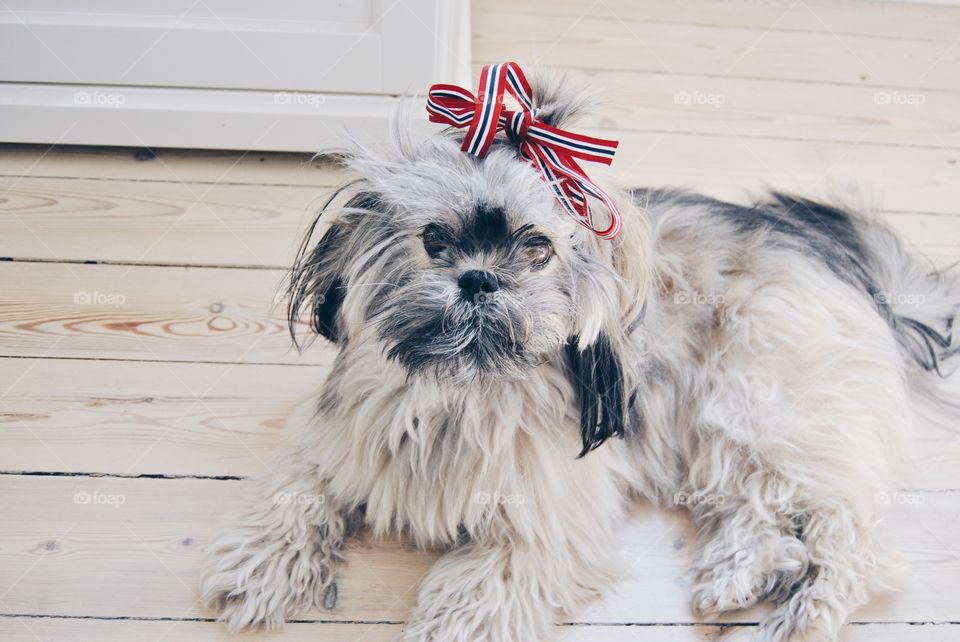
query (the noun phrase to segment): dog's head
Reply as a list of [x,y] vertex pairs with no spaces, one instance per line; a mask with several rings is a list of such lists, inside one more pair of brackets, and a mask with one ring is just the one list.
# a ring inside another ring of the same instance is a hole
[[[388,151],[359,150],[345,157],[345,163],[360,177],[344,189],[342,208],[325,207],[325,232],[319,242],[313,242],[315,222],[303,244],[292,273],[288,313],[293,335],[303,312],[309,312],[314,330],[335,343],[375,342],[412,377],[432,377],[443,385],[456,386],[523,378],[545,362],[566,363],[581,400],[585,452],[615,434],[622,434],[626,412],[624,376],[627,368],[620,357],[629,326],[640,313],[646,276],[643,222],[624,202],[624,231],[613,241],[601,240],[563,213],[536,170],[519,156],[516,146],[501,138],[482,160],[459,151],[462,131],[441,133],[414,145],[402,134]],[[582,107],[580,96],[542,82],[534,83],[534,97],[545,121],[559,127]]]

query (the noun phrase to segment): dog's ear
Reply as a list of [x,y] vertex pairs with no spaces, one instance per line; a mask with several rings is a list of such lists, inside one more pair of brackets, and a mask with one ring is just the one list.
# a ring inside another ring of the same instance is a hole
[[602,331],[594,342],[584,347],[579,346],[579,337],[570,338],[566,348],[567,368],[580,402],[582,449],[579,455],[581,457],[603,444],[608,438],[624,436],[626,429],[628,407],[624,365],[607,335]]
[[588,237],[580,251],[579,285],[577,291],[577,320],[566,348],[567,367],[579,399],[581,414],[582,457],[612,437],[621,437],[628,431],[640,430],[642,420],[637,388],[642,364],[637,363],[639,356],[634,344],[645,312],[645,299],[651,278],[649,222],[643,212],[621,197],[620,201],[624,224],[621,234],[611,241]]
[[311,240],[323,214],[339,194],[339,190],[326,203],[304,238],[289,277],[287,313],[289,330],[295,344],[300,347],[297,332],[302,313],[307,311],[310,328],[333,343],[343,343],[345,339],[341,316],[341,310],[345,296],[345,274],[352,254],[353,238],[363,211],[376,210],[380,200],[373,194],[362,192],[352,197],[341,210],[341,215],[328,226],[320,241],[311,248]]

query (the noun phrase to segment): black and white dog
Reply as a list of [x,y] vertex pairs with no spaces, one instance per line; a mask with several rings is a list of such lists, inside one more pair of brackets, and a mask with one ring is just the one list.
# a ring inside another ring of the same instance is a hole
[[[401,136],[387,150],[354,152],[345,161],[359,176],[323,212],[324,233],[317,243],[312,228],[292,272],[289,308],[291,328],[307,315],[316,331],[338,346],[338,359],[316,397],[290,421],[273,476],[255,484],[241,513],[211,543],[201,591],[231,627],[274,626],[323,601],[347,538],[358,528],[404,533],[419,544],[450,547],[420,587],[419,602],[400,638],[408,642],[532,642],[551,638],[554,623],[600,596],[616,579],[626,506],[636,496],[671,505],[677,497],[722,496],[723,502],[688,502],[700,535],[695,564],[694,607],[707,616],[769,600],[776,605],[758,629],[763,641],[832,641],[852,612],[890,584],[894,566],[877,542],[875,494],[893,483],[908,440],[915,404],[936,403],[935,378],[959,351],[960,279],[906,255],[891,231],[864,216],[781,194],[747,208],[688,193],[651,190],[613,193],[623,215],[623,231],[612,241],[599,239],[562,212],[537,172],[517,154],[516,140],[501,137],[482,160],[460,152],[461,133],[454,130],[414,143]],[[542,80],[532,88],[542,122],[561,127],[579,110],[581,100],[560,86]],[[510,496],[524,501],[477,501]]]

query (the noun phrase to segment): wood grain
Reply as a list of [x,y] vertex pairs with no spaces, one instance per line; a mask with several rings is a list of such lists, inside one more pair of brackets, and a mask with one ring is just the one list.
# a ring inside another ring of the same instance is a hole
[[57,359],[0,359],[0,379],[3,394],[0,400],[0,470],[88,472],[127,475],[152,474],[222,476],[249,476],[265,472],[283,423],[296,403],[316,392],[327,368],[218,364],[90,361],[65,361]]
[[301,236],[330,192],[330,187],[238,185],[33,178],[0,178],[0,256],[54,260],[91,260],[166,264],[259,266],[285,268],[291,266]]
[[136,149],[0,144],[0,176],[18,178],[24,176],[83,178],[102,180],[128,180],[198,184],[234,184],[328,186],[339,184],[344,175],[320,159],[313,159],[307,154],[284,154],[268,152],[243,153],[209,150],[156,149],[153,159],[137,160],[142,152]]
[[[924,89],[922,103],[907,100],[905,92],[871,87],[699,75],[675,75],[641,71],[589,69],[548,68],[550,73],[567,75],[571,86],[587,88],[597,95],[590,112],[577,121],[578,125],[611,131],[684,132],[726,138],[761,138],[837,142],[861,145],[919,146],[956,149],[960,141],[960,93]],[[475,65],[473,74],[478,78],[481,65]]]
[[[661,2],[657,0],[604,0],[597,5],[620,19],[641,20],[648,23],[696,24],[717,27],[749,28],[762,31],[772,28],[779,30],[837,34],[839,38],[848,35],[873,36],[889,40],[934,40],[953,42],[960,27],[960,9],[942,2],[935,6],[902,2],[875,2],[860,0],[846,0],[840,3],[827,0],[805,0],[801,3],[776,0],[687,0],[681,2]],[[582,3],[547,0],[529,0],[519,3],[508,0],[476,0],[472,5],[475,14],[486,13],[495,15],[522,14],[575,17],[595,13]]]
[[778,79],[917,89],[960,90],[960,77],[956,72],[958,55],[951,41],[897,40],[849,34],[840,36],[826,29],[818,32],[799,32],[780,29],[775,25],[762,30],[694,24],[649,23],[641,19],[622,18],[601,1],[576,16],[474,13],[474,62],[488,63],[509,60],[585,69],[597,68],[730,77]]
[[[0,356],[43,357],[244,363],[324,363],[323,353],[312,350],[300,355],[293,349],[287,330],[280,287],[285,276],[282,270],[96,265],[51,263],[1,262],[0,278],[7,286],[0,291]],[[957,255],[953,237],[941,245],[924,248],[941,261],[955,260]],[[954,225],[952,217],[941,219]]]
[[[292,262],[300,237],[332,189],[327,187],[189,184],[45,178],[0,179],[0,257],[62,261],[101,261],[167,265],[269,267],[285,270]],[[664,183],[708,188],[717,195],[744,202],[746,185],[777,184],[802,190],[804,183],[818,185],[824,181],[813,167],[788,168],[778,159],[765,160],[751,153],[766,149],[754,141],[727,143],[742,152],[736,160],[742,164],[742,178],[730,179],[732,156],[721,154],[717,138],[714,146],[704,146],[699,166],[691,163],[666,169],[671,141],[658,142],[647,160],[637,156],[643,145],[653,144],[639,137],[624,143],[623,169],[613,168],[619,182],[628,185]],[[893,211],[887,217],[918,250],[939,256],[960,255],[960,205],[944,202],[944,215]],[[935,152],[927,150],[928,159],[909,176],[901,171],[899,180],[874,190],[901,207],[909,207],[916,195],[915,209],[939,206],[934,190],[924,188],[924,181],[948,181],[949,170],[936,179]],[[868,177],[866,168],[843,164],[850,176]],[[805,173],[807,180],[785,180],[793,172]],[[810,163],[823,162],[813,150],[808,156]],[[858,161],[866,163],[869,149],[863,148]],[[843,153],[825,145],[827,153]],[[960,189],[952,184],[942,186],[946,190]],[[918,195],[931,193],[925,203]],[[799,152],[789,158],[801,158]]]
[[[758,138],[715,138],[697,134],[622,132],[616,161],[611,168],[591,168],[591,176],[610,176],[621,185],[680,186],[734,201],[743,201],[748,194],[761,194],[772,188],[836,201],[841,200],[865,201],[882,210],[956,214],[954,203],[960,196],[960,157],[951,149],[898,148],[883,146],[862,146],[847,143],[783,141]],[[608,134],[605,130],[585,130],[585,133]]]
[[[192,642],[236,642],[238,638],[219,623],[187,621],[117,621],[4,617],[0,621],[0,637],[11,642],[35,642],[39,640],[69,640],[73,642],[127,642],[134,640],[157,642],[164,640],[188,640]],[[755,629],[751,626],[728,628],[700,625],[686,626],[658,625],[642,626],[590,625],[586,626],[564,626],[557,631],[557,642],[709,642],[721,639],[727,642],[747,642]],[[276,631],[258,633],[256,639],[273,642],[391,642],[402,629],[400,624],[291,623]],[[950,642],[960,635],[960,626],[948,624],[864,624],[849,626],[839,642]]]
[[[213,614],[198,605],[195,593],[201,551],[222,512],[241,497],[250,482],[236,481],[0,476],[0,505],[5,506],[5,527],[0,535],[0,584],[11,588],[2,599],[7,614],[86,615],[101,617],[209,617]],[[853,616],[856,621],[956,621],[959,615],[955,596],[960,587],[960,558],[947,534],[960,518],[960,492],[927,492],[911,495],[911,503],[883,505],[884,531],[902,549],[911,566],[911,575],[902,593],[876,600]],[[576,618],[577,622],[614,623],[696,623],[689,610],[688,554],[693,536],[683,513],[641,509],[622,534],[625,580],[602,602]],[[364,539],[350,545],[346,567],[338,580],[339,598],[335,611],[309,613],[306,620],[402,622],[415,598],[417,585],[438,554],[419,552],[398,541],[374,542]],[[756,622],[757,611],[732,616],[731,621]],[[148,580],[150,593],[134,590]]]
[[132,359],[154,361],[180,361],[264,363],[322,363],[322,355],[315,351],[302,356],[293,349],[286,327],[285,314],[277,293],[285,273],[278,270],[256,270],[8,262],[0,263],[0,280],[6,285],[0,292],[0,356],[69,357],[96,359]]
[[[296,403],[316,393],[328,370],[324,367],[89,361],[65,362],[57,359],[0,359],[0,378],[4,393],[0,399],[0,471],[57,471],[141,475],[253,476],[266,471],[285,420]],[[932,418],[917,423],[915,462],[898,486],[905,489],[940,490],[960,489],[960,439],[950,419]],[[321,360],[332,360],[332,348],[317,345]],[[960,377],[950,382],[954,394],[960,395]]]

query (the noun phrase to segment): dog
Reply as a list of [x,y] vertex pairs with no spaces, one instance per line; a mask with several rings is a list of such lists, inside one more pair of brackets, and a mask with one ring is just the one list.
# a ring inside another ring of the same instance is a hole
[[[746,207],[683,191],[650,189],[610,191],[623,225],[615,239],[603,239],[563,212],[549,186],[518,149],[517,137],[498,134],[483,159],[461,152],[462,131],[452,128],[417,141],[400,126],[395,140],[381,148],[358,147],[342,160],[358,177],[331,198],[305,237],[290,277],[288,318],[295,343],[306,323],[339,351],[317,395],[289,420],[272,475],[253,484],[240,512],[211,540],[200,592],[230,628],[274,627],[330,600],[344,544],[363,527],[378,535],[402,533],[418,545],[448,549],[421,583],[416,607],[399,637],[404,642],[528,642],[551,639],[555,623],[598,599],[617,579],[626,509],[639,498],[688,509],[699,533],[692,567],[694,609],[706,617],[771,601],[756,636],[768,642],[831,642],[854,610],[895,584],[898,564],[879,540],[875,494],[891,487],[903,469],[915,411],[922,406],[951,407],[936,382],[959,352],[960,281],[954,272],[934,270],[906,252],[893,233],[869,215],[776,192]],[[540,76],[531,85],[537,118],[549,127],[566,127],[589,103],[563,83]]]

